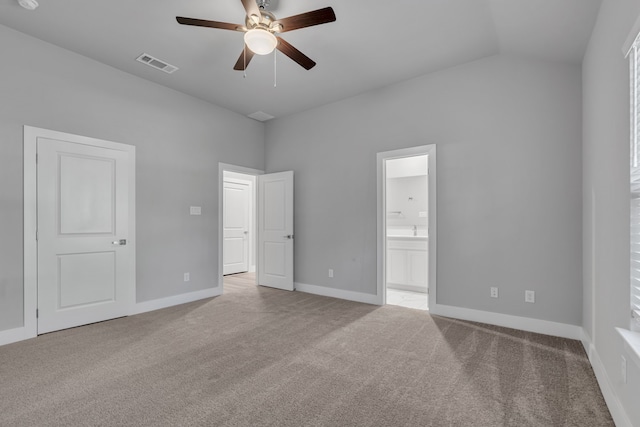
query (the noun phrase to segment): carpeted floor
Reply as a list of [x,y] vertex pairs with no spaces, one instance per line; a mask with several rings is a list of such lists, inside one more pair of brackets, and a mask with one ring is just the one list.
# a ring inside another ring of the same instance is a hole
[[296,292],[289,292],[253,286],[241,277],[230,277],[223,296],[135,316],[44,335],[31,340],[0,347],[0,426],[483,426],[599,426],[614,426],[580,342],[428,315],[428,312],[393,306],[378,307]]

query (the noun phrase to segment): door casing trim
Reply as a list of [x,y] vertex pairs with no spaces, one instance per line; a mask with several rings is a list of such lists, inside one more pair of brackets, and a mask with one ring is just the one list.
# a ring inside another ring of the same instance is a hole
[[135,188],[135,146],[45,129],[25,125],[23,129],[23,220],[23,243],[24,247],[23,284],[24,289],[23,304],[23,315],[24,339],[32,338],[37,336],[37,319],[36,315],[37,303],[37,273],[38,269],[37,248],[37,165],[36,160],[38,138],[66,141],[91,146],[123,151],[127,152],[129,156],[129,230],[128,243],[131,247],[131,265],[127,298],[128,314],[133,312],[136,300],[136,265]]

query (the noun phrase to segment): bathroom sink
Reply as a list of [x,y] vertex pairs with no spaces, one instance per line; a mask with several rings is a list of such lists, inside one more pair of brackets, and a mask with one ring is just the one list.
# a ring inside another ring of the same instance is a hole
[[401,234],[399,235],[393,234],[387,235],[388,240],[389,239],[402,240],[427,240],[427,236],[417,236]]
[[387,238],[401,239],[408,238],[419,240],[426,239],[427,237],[427,229],[417,229],[417,235],[418,236],[414,235],[414,230],[410,228],[387,228]]

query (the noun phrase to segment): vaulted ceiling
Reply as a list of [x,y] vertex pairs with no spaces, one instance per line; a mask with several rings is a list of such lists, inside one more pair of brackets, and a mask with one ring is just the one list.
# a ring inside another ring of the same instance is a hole
[[[519,55],[538,59],[580,64],[602,0],[271,0],[270,11],[280,18],[330,6],[335,10],[336,22],[283,33],[282,37],[318,63],[308,72],[282,54],[277,55],[275,69],[273,55],[254,57],[245,74],[232,69],[243,47],[243,34],[239,32],[179,25],[174,17],[181,16],[244,24],[245,11],[240,0],[118,0],[98,1],[76,0],[39,0],[40,5],[35,11],[28,11],[19,6],[16,0],[0,0],[0,24],[7,26],[129,73],[246,115],[259,111],[281,117],[421,75],[500,53]],[[135,61],[144,52],[180,68],[174,74],[167,74]]]

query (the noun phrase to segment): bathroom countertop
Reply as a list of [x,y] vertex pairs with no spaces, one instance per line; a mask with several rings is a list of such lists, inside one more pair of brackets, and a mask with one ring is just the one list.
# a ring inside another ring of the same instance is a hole
[[387,235],[387,239],[400,240],[407,240],[411,241],[414,240],[421,241],[425,241],[429,238],[427,236],[423,236],[403,235]]

